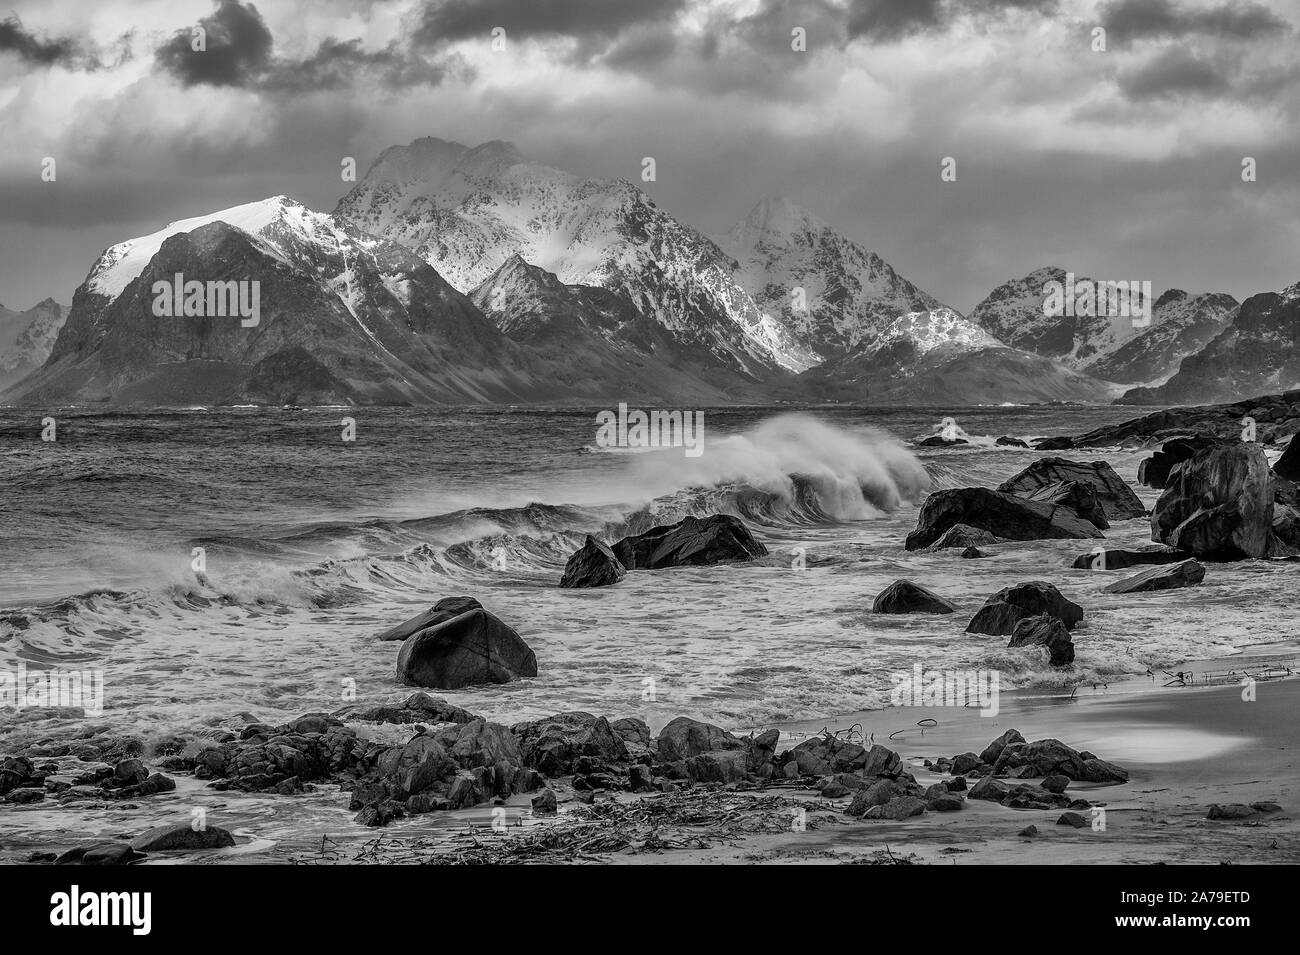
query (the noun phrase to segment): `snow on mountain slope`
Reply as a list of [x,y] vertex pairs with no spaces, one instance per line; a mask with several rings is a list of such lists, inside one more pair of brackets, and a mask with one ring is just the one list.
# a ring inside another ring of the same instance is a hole
[[16,382],[43,364],[50,355],[59,331],[66,319],[68,310],[50,297],[23,312],[15,312],[0,306],[0,390]]
[[1204,293],[1193,295],[1178,289],[1170,289],[1155,301],[1151,326],[1085,365],[1084,370],[1096,377],[1125,384],[1159,385],[1176,373],[1182,360],[1202,349],[1229,325],[1240,303],[1227,293]]
[[713,361],[760,380],[781,370],[800,371],[820,360],[776,316],[765,314],[732,277],[734,263],[711,241],[658,208],[645,194],[628,181],[587,179],[523,158],[511,144],[495,141],[471,148],[430,137],[384,151],[354,188],[339,203],[334,213],[362,229],[412,248],[460,291],[471,291],[513,255],[556,275],[564,285],[600,286],[619,292],[671,333],[680,344],[712,355]]
[[[1066,283],[1066,270],[1056,267],[1043,267],[1022,278],[1010,280],[994,290],[972,310],[970,317],[1004,344],[1059,361],[1070,367],[1080,368],[1113,350],[1138,332],[1131,317],[1104,315],[1048,315],[1044,305],[1048,295],[1046,287],[1049,282]],[[1074,275],[1075,285],[1093,281],[1087,277]]]
[[[721,248],[739,263],[735,278],[765,312],[777,318],[804,347],[827,358],[842,354],[880,332],[899,315],[940,308],[938,301],[897,274],[888,262],[837,232],[825,222],[782,197],[761,200],[747,216],[718,241]],[[802,302],[796,300],[797,290],[802,290]]]

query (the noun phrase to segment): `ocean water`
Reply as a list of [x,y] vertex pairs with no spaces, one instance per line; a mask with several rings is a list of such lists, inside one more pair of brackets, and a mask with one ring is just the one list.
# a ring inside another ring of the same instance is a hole
[[[922,666],[998,669],[1004,686],[1057,688],[1165,667],[1295,635],[1286,567],[1258,562],[1211,566],[1203,587],[1164,594],[1113,597],[1101,589],[1124,573],[1070,570],[1068,563],[1092,543],[1053,541],[1002,544],[985,561],[903,550],[926,489],[999,483],[1040,455],[993,445],[995,437],[1074,433],[1133,416],[1137,408],[705,409],[704,453],[691,459],[678,448],[640,452],[596,447],[596,409],[252,409],[58,414],[57,441],[40,441],[40,416],[0,410],[0,668],[103,670],[104,724],[148,737],[333,710],[347,702],[389,702],[412,692],[393,678],[398,644],[375,642],[374,635],[449,595],[470,594],[519,631],[538,654],[540,673],[534,680],[436,694],[505,724],[566,709],[644,718],[655,727],[684,714],[740,729],[886,706],[895,673]],[[616,587],[571,592],[556,587],[564,562],[590,532],[607,536],[721,510],[745,518],[771,554],[747,565],[632,573]],[[997,589],[1029,578],[1052,581],[1087,610],[1073,669],[1052,672],[1041,650],[1007,650],[1005,639],[964,633],[969,616]],[[873,616],[874,595],[899,577],[924,583],[958,604],[953,616]],[[972,443],[954,448],[916,448],[949,415]],[[1104,457],[1133,484],[1141,452],[1109,450],[1067,453],[1088,460]],[[1116,523],[1106,537],[1120,547],[1150,540],[1145,519]],[[52,737],[74,720],[55,716],[39,724]],[[0,745],[17,720],[0,711]],[[343,441],[344,417],[355,418],[355,441]],[[206,567],[196,574],[193,549],[203,548]],[[1136,488],[1149,507],[1156,492]]]

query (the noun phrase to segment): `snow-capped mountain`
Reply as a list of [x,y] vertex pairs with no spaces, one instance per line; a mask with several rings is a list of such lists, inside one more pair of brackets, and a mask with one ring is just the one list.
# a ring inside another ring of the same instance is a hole
[[711,362],[761,381],[780,371],[800,372],[820,359],[774,316],[765,314],[733,277],[734,264],[715,243],[658,208],[641,190],[626,180],[587,179],[524,158],[511,144],[495,141],[471,148],[432,137],[385,150],[334,211],[361,229],[411,248],[462,292],[476,288],[514,254],[556,276],[565,285],[598,286],[624,295],[640,312],[653,318],[680,346],[710,357]]
[[1233,297],[1225,293],[1204,293],[1193,295],[1178,289],[1171,289],[1162,294],[1154,303],[1152,325],[1086,364],[1083,369],[1095,377],[1124,384],[1158,385],[1173,375],[1184,358],[1201,350],[1230,324],[1239,304]]
[[[1140,331],[1129,317],[1106,315],[1087,316],[1062,314],[1049,315],[1045,304],[1048,298],[1048,283],[1066,283],[1067,270],[1050,266],[1038,269],[1023,278],[1010,280],[996,288],[972,310],[969,316],[1004,344],[1056,360],[1070,367],[1081,369],[1113,350]],[[1075,275],[1075,284],[1092,282],[1088,277]]]
[[1257,294],[1246,299],[1234,313],[1230,324],[1197,352],[1184,358],[1175,374],[1161,386],[1137,388],[1125,392],[1120,401],[1137,404],[1193,404],[1237,401],[1257,395],[1276,393],[1300,388],[1300,282],[1278,293],[1272,292]]
[[781,197],[760,201],[747,216],[718,241],[721,248],[738,262],[735,278],[764,312],[778,319],[805,349],[828,359],[842,355],[877,334],[902,314],[941,308],[937,300],[897,274],[883,259],[842,235],[820,219]]
[[800,376],[812,397],[883,404],[936,404],[967,405],[1061,401],[1101,402],[1113,397],[1116,389],[1052,360],[1002,344],[978,324],[945,307],[902,315],[876,336],[846,354]]
[[0,390],[12,385],[42,365],[48,358],[58,334],[67,316],[67,308],[48,298],[24,312],[15,312],[0,306]]
[[[173,404],[250,401],[331,403],[335,402],[382,403],[519,400],[546,395],[545,368],[503,336],[467,299],[406,248],[362,234],[350,225],[281,196],[178,222],[152,234],[115,245],[102,254],[75,295],[72,309],[45,365],[5,396],[25,401]],[[178,273],[187,281],[258,283],[261,315],[257,324],[247,328],[239,317],[155,315],[154,282],[171,280]]]

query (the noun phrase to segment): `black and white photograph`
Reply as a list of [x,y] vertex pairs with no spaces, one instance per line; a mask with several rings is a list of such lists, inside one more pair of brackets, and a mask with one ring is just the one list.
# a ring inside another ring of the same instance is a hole
[[[1300,612],[1300,2],[1287,0],[0,0],[0,863],[59,890],[25,921],[140,936],[152,930],[139,898],[115,907],[100,888],[281,876],[275,866],[364,891],[366,873],[406,866],[892,866],[952,870],[971,892],[1000,890],[973,867],[1027,865],[1112,873],[1090,916],[1120,933],[1167,926],[1240,940],[1258,901],[1220,867],[1300,863]],[[1148,880],[1144,866],[1191,866],[1210,875]],[[1047,880],[1015,891],[1031,909],[1054,894]]]

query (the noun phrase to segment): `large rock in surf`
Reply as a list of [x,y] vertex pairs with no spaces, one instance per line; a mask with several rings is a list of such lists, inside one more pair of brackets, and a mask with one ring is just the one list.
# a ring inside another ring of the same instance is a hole
[[1196,559],[1188,559],[1172,566],[1159,566],[1150,568],[1131,577],[1113,583],[1104,588],[1106,593],[1125,594],[1166,590],[1197,585],[1201,583],[1205,576],[1205,569]]
[[1273,465],[1273,471],[1276,476],[1291,481],[1300,481],[1300,439],[1300,435],[1293,435],[1280,457]]
[[1117,570],[1139,565],[1159,565],[1175,563],[1187,559],[1187,554],[1162,546],[1135,550],[1113,549],[1098,548],[1075,559],[1071,566],[1076,569],[1107,570]]
[[454,596],[440,600],[428,610],[380,634],[377,639],[381,641],[400,641],[405,640],[415,633],[451,619],[470,610],[481,608],[481,604],[474,598],[467,596]]
[[524,763],[549,776],[567,775],[573,773],[579,758],[588,757],[603,763],[627,761],[629,752],[621,736],[606,718],[579,711],[558,713],[543,719],[513,724],[511,731],[519,741]]
[[1139,483],[1155,489],[1163,489],[1166,485],[1173,468],[1191,458],[1196,452],[1222,443],[1219,438],[1211,434],[1198,433],[1189,436],[1172,438],[1164,443],[1160,449],[1154,452],[1151,457],[1140,462],[1137,475]]
[[1146,516],[1146,509],[1133,491],[1106,461],[1078,462],[1059,457],[1046,457],[1037,460],[998,487],[999,491],[1026,496],[1044,487],[1074,481],[1092,486],[1108,520],[1122,520]]
[[673,762],[716,751],[741,750],[746,747],[742,740],[717,726],[685,717],[678,717],[668,723],[660,732],[657,739],[657,751],[659,759],[664,762]]
[[946,614],[955,612],[956,608],[953,604],[926,588],[907,580],[897,580],[877,595],[873,603],[873,613],[899,614],[914,613]]
[[910,551],[929,547],[954,525],[963,524],[982,529],[1008,540],[1071,539],[1096,539],[1104,536],[1093,524],[1081,518],[1070,508],[1027,500],[1012,494],[983,488],[960,488],[938,491],[930,495],[921,507],[916,528],[906,539],[906,549]]
[[399,652],[397,664],[397,680],[405,684],[443,689],[456,689],[472,685],[505,683],[537,675],[536,655],[517,632],[485,609],[478,607],[419,631],[407,638]]
[[959,523],[950,527],[942,533],[936,541],[927,548],[934,551],[958,547],[963,549],[998,543],[998,538],[987,530]]
[[1049,659],[1052,666],[1064,666],[1074,662],[1074,647],[1069,632],[1062,621],[1054,616],[1041,615],[1022,619],[1015,626],[1008,644],[1009,648],[1029,646],[1043,646],[1049,651]]
[[764,556],[768,553],[766,547],[755,538],[743,522],[729,515],[713,515],[706,518],[688,517],[676,524],[656,527],[642,534],[629,536],[617,542],[612,549],[614,556],[627,570],[706,565],[745,561]]
[[1046,615],[1059,619],[1067,630],[1072,630],[1083,618],[1083,609],[1063,596],[1055,586],[1041,581],[1030,581],[1002,589],[989,598],[968,624],[967,632],[997,635],[1008,635],[1014,632],[1016,625],[1025,618]]
[[568,559],[559,586],[563,588],[583,588],[607,586],[619,582],[626,574],[626,569],[614,554],[610,547],[588,534],[584,545]]
[[235,845],[235,840],[228,830],[215,826],[204,826],[196,830],[190,822],[159,826],[144,833],[131,840],[130,846],[134,851],[143,852],[210,849],[231,847]]
[[1094,486],[1079,481],[1067,481],[1060,483],[1047,485],[1019,494],[1029,500],[1068,507],[1080,517],[1100,529],[1107,529],[1110,525]]
[[1152,539],[1204,559],[1229,560],[1264,557],[1269,552],[1274,504],[1274,479],[1263,450],[1257,444],[1235,443],[1207,448],[1196,453],[1171,474],[1169,483],[1157,501],[1151,515]]

